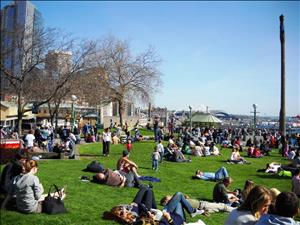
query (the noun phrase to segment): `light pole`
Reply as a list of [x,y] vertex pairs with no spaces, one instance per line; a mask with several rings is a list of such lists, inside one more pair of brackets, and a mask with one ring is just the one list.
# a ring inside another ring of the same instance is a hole
[[71,95],[72,104],[71,107],[71,132],[74,132],[75,120],[75,113],[74,104],[77,99],[77,96],[75,95]]
[[190,132],[192,129],[192,108],[193,107],[189,106],[190,114]]
[[257,114],[260,112],[257,112],[257,104],[254,104],[252,105],[254,110],[253,112],[250,112],[254,114],[253,121],[253,143],[256,144],[256,135],[255,137],[256,130],[256,126],[257,120],[256,122],[257,116]]

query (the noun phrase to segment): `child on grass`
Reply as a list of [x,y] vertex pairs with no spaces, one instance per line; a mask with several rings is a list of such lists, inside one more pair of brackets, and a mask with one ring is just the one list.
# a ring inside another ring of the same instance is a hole
[[160,155],[157,148],[155,147],[154,146],[154,150],[152,154],[152,169],[157,171],[158,169],[158,162],[160,158]]
[[131,152],[133,146],[132,143],[131,139],[128,139],[127,141],[126,148],[128,152]]

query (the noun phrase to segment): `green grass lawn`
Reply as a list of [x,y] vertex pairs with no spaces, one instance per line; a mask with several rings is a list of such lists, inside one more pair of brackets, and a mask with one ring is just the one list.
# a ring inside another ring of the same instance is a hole
[[[65,200],[65,204],[68,210],[68,213],[60,215],[33,214],[27,215],[12,211],[1,211],[1,225],[23,224],[26,225],[32,224],[40,225],[47,224],[51,225],[70,224],[102,225],[117,224],[114,222],[101,219],[103,212],[118,204],[131,202],[137,192],[137,188],[117,188],[91,183],[84,183],[79,179],[82,175],[91,176],[94,174],[82,171],[91,160],[98,160],[107,168],[115,169],[117,160],[125,146],[112,144],[109,157],[101,157],[102,146],[99,142],[91,144],[83,144],[80,148],[80,153],[83,155],[80,160],[41,160],[39,163],[39,169],[38,176],[46,191],[54,183],[60,186],[67,185],[67,196]],[[289,162],[278,155],[277,151],[273,151],[270,156],[259,159],[247,159],[252,163],[249,165],[229,165],[224,162],[230,155],[230,149],[221,149],[222,156],[204,157],[192,157],[192,163],[173,163],[165,161],[159,165],[159,170],[156,172],[151,169],[151,155],[154,144],[153,142],[145,142],[141,143],[134,143],[133,150],[129,157],[139,165],[139,174],[157,177],[161,179],[162,183],[153,183],[153,190],[158,204],[162,196],[180,191],[194,198],[212,200],[212,191],[215,184],[214,182],[196,180],[191,179],[196,169],[200,169],[204,171],[215,171],[221,166],[226,166],[230,175],[234,180],[231,189],[238,188],[242,188],[246,179],[251,179],[257,184],[264,185],[270,188],[275,187],[282,191],[289,191],[291,188],[291,178],[280,178],[269,174],[257,173],[256,170],[260,168],[264,168],[266,163],[274,161],[285,164]],[[192,218],[188,216],[187,221],[196,221],[200,218],[208,225],[223,225],[228,213],[214,213],[209,217],[199,216]]]

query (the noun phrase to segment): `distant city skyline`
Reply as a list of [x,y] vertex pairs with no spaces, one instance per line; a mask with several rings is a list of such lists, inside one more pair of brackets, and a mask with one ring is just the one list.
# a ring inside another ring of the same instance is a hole
[[[299,81],[299,17],[300,3],[296,1],[236,2],[217,2],[193,1],[189,2],[171,1],[160,2],[156,1],[115,1],[31,1],[41,13],[46,26],[57,27],[81,38],[100,39],[107,35],[111,34],[123,40],[129,40],[134,53],[144,51],[149,45],[154,46],[163,61],[160,69],[164,85],[154,97],[154,106],[180,110],[188,110],[189,105],[196,110],[215,109],[224,110],[231,114],[238,114],[251,115],[253,102],[258,105],[259,116],[278,116],[280,107],[280,51],[279,28],[279,17],[282,13],[285,17],[286,49],[286,116],[292,116],[300,113]],[[3,6],[11,1],[2,1]]]

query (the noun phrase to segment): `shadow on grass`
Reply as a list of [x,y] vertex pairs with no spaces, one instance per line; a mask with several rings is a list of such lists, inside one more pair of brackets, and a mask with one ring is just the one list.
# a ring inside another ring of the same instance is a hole
[[192,176],[191,179],[194,180],[206,182],[210,182],[215,183],[218,181],[214,180],[204,180],[199,178],[195,176]]
[[105,157],[101,154],[80,154],[80,157],[100,157],[98,156],[103,157]]
[[285,180],[289,179],[290,181],[291,177],[282,177],[275,175],[260,174],[257,174],[257,177],[270,179]]
[[139,165],[139,169],[151,169],[152,171],[152,168],[150,167],[140,167]]

